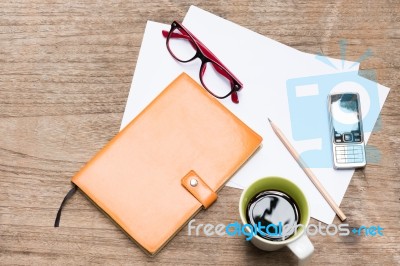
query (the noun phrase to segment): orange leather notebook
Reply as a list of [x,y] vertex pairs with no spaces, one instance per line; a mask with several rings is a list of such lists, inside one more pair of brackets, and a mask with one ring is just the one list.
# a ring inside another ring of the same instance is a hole
[[218,191],[224,184],[257,149],[263,139],[234,115],[184,72],[177,78],[80,170],[71,180],[75,184],[124,231],[137,243],[152,255],[158,252],[202,207],[207,208],[216,200]]

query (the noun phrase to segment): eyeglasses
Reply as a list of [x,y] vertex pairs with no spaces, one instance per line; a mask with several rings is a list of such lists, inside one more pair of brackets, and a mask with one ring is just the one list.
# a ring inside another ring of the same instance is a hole
[[167,38],[166,43],[167,48],[171,55],[177,60],[183,63],[186,63],[198,58],[202,61],[199,74],[200,80],[205,89],[211,94],[217,98],[222,99],[231,96],[232,102],[239,103],[238,95],[237,92],[242,89],[243,85],[222,63],[209,49],[188,30],[178,22],[174,21],[171,25],[170,31],[162,31],[163,36]]

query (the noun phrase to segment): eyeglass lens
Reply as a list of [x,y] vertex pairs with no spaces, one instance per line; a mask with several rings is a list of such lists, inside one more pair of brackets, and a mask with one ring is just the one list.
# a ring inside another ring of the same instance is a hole
[[[200,77],[203,84],[207,90],[215,96],[219,98],[223,98],[230,94],[232,86],[231,85],[231,81],[225,76],[230,76],[226,71],[216,64],[212,62],[205,62],[202,66],[200,73]],[[195,56],[197,52],[197,46],[189,35],[183,29],[179,28],[175,28],[169,35],[168,44],[169,49],[175,58],[183,62],[191,61]]]
[[184,62],[187,61],[191,60],[196,55],[197,49],[196,45],[194,44],[192,39],[187,35],[183,29],[176,28],[170,33],[170,37],[168,40],[168,46],[170,50],[171,53],[179,60]]
[[230,94],[231,90],[231,82],[221,73],[226,72],[214,63],[210,62],[208,62],[203,65],[201,79],[203,83],[203,84],[211,93],[220,98],[225,97]]

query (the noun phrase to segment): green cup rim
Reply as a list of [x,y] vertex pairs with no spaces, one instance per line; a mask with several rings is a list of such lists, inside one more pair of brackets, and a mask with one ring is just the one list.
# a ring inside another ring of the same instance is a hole
[[[299,229],[295,235],[285,240],[281,241],[273,241],[265,239],[257,235],[252,236],[262,242],[264,242],[273,245],[283,245],[288,244],[294,241],[303,235],[304,232],[309,223],[310,219],[310,207],[306,196],[297,184],[290,180],[286,178],[277,176],[269,176],[265,177],[261,177],[254,181],[247,187],[243,190],[239,202],[239,212],[241,220],[243,224],[247,223],[246,214],[242,212],[245,197],[247,193],[256,183],[260,182],[265,179],[270,179],[274,178],[283,180],[283,181],[288,183],[297,189],[300,195],[304,200],[305,205],[307,209],[306,214],[307,212],[306,221],[307,222],[303,223],[304,227]],[[260,190],[258,193],[264,190]],[[283,191],[281,192],[288,193]],[[300,205],[297,203],[296,201],[297,205]],[[302,216],[304,212],[303,210]]]

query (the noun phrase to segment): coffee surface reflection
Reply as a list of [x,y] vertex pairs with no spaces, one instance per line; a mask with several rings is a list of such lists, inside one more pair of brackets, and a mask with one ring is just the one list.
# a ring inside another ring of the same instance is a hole
[[251,224],[256,226],[261,225],[263,226],[261,230],[264,233],[257,232],[257,235],[265,239],[273,241],[282,241],[291,237],[295,233],[295,229],[300,220],[300,215],[298,206],[292,198],[286,194],[279,191],[269,190],[258,193],[251,199],[247,207],[247,221]]

